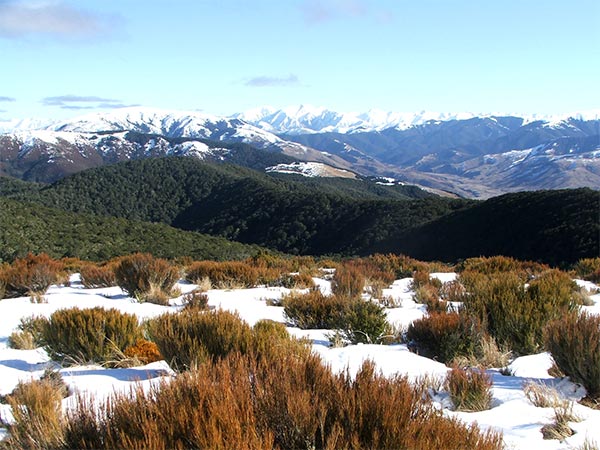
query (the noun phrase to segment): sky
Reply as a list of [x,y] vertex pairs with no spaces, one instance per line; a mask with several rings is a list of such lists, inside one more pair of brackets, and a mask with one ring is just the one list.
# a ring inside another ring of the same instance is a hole
[[266,105],[277,107],[306,104],[342,111],[362,112],[371,109],[404,112],[422,111],[491,113],[562,114],[600,108],[600,2],[596,0],[214,0],[83,0],[77,1],[0,0],[0,120],[19,118],[67,118],[86,113],[136,105],[166,109],[202,111],[222,116]]

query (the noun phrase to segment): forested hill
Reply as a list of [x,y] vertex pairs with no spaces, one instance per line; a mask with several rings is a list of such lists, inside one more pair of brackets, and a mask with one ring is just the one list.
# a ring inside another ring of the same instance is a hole
[[247,258],[265,250],[255,246],[231,242],[221,238],[176,229],[164,224],[153,224],[116,218],[73,213],[0,197],[0,262],[11,262],[14,258],[25,256],[28,252],[39,253],[44,252],[55,258],[66,257],[77,257],[82,259],[99,261],[140,251],[149,252],[159,257],[171,258],[187,256],[197,259],[213,259],[222,260]]
[[463,210],[457,211],[431,222],[399,234],[371,248],[372,251],[388,251],[405,253],[419,259],[454,261],[475,256],[505,255],[525,260],[538,260],[554,265],[569,264],[585,257],[598,257],[600,253],[600,192],[586,188],[582,189],[527,192],[508,194],[490,199]]
[[417,190],[413,194],[427,197],[408,200],[402,186],[384,186],[362,180],[306,179],[298,177],[273,176],[238,166],[206,163],[190,158],[159,158],[135,161],[84,171],[48,186],[36,185],[0,178],[0,194],[23,201],[34,201],[46,206],[101,216],[114,216],[149,222],[161,222],[184,230],[195,231],[249,244],[255,244],[293,254],[313,254],[363,255],[375,252],[403,253],[421,259],[436,259],[450,262],[473,256],[500,254],[555,264],[569,263],[583,257],[598,256],[600,248],[598,242],[600,201],[599,192],[587,189],[529,192],[509,194],[482,202],[432,196]]

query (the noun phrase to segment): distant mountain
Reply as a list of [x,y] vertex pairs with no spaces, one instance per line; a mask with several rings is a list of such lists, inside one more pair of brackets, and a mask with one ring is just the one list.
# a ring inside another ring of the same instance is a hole
[[[52,181],[84,169],[127,160],[170,155],[187,155],[201,159],[237,162],[245,165],[251,161],[249,146],[241,155],[234,145],[247,145],[272,155],[270,165],[263,156],[255,157],[251,167],[263,169],[280,165],[279,172],[334,176],[375,176],[393,178],[396,183],[416,184],[427,188],[473,198],[486,198],[513,191],[588,187],[600,189],[600,110],[552,118],[458,114],[440,114],[423,112],[414,114],[373,111],[358,114],[338,112],[306,106],[281,109],[261,108],[229,117],[219,117],[197,112],[166,111],[146,108],[126,108],[104,113],[92,114],[66,121],[46,123],[33,121],[12,122],[12,132],[0,134],[0,173],[29,180]],[[10,129],[10,122],[1,122],[0,129]]]

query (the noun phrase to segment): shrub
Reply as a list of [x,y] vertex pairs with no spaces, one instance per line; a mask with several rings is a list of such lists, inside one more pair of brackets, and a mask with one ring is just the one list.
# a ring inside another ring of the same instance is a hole
[[464,298],[464,313],[479,318],[488,333],[495,338],[498,344],[520,355],[536,353],[543,347],[543,329],[546,323],[563,315],[574,306],[574,285],[567,275],[555,270],[548,270],[532,280],[526,288],[518,274],[509,272],[492,276],[470,273],[467,279],[463,279],[463,273],[460,277],[464,283],[468,293]]
[[208,304],[209,298],[205,293],[200,290],[193,290],[183,296],[182,300],[184,309],[193,309],[204,310],[208,309]]
[[416,303],[427,304],[437,301],[440,297],[439,289],[434,286],[430,284],[423,284],[415,288],[415,292],[413,295],[413,299]]
[[175,314],[167,313],[148,321],[147,330],[151,340],[155,342],[166,361],[176,370],[184,370],[193,367],[207,359],[219,359],[231,352],[237,352],[246,353],[250,348],[252,335],[250,326],[240,318],[238,314],[222,310],[208,311],[202,311],[195,309],[189,309]]
[[29,295],[33,298],[39,299],[47,290],[49,286],[55,283],[59,280],[62,266],[59,262],[52,259],[46,254],[34,255],[30,253],[24,258],[16,259],[10,266],[6,267],[0,272],[0,276],[5,287],[4,297],[11,298]]
[[[134,392],[114,394],[97,408],[91,407],[93,399],[79,399],[75,408],[71,408],[65,421],[64,447],[88,449],[191,448],[239,448],[248,449],[279,448],[286,449],[307,448],[318,449],[407,448],[421,450],[436,448],[470,448],[474,450],[499,450],[502,446],[501,434],[491,432],[482,433],[475,425],[468,426],[456,420],[447,418],[423,398],[422,392],[409,384],[406,377],[396,376],[388,378],[376,373],[373,363],[365,362],[355,377],[346,374],[334,375],[314,354],[302,359],[292,355],[257,360],[249,356],[230,354],[225,358],[203,364],[166,382],[153,385],[148,391],[139,386]],[[43,449],[46,441],[42,436],[39,442]]]
[[143,339],[139,339],[135,344],[125,349],[124,354],[125,357],[135,361],[135,365],[142,364],[147,364],[162,360],[163,358],[159,350],[157,345],[153,342]]
[[118,283],[115,274],[115,263],[108,263],[103,265],[99,265],[87,263],[81,266],[80,271],[81,283],[87,288],[99,288],[116,286]]
[[18,331],[13,332],[9,337],[8,342],[9,347],[17,349],[34,349],[44,345],[43,335],[44,329],[48,321],[47,318],[40,316],[36,317],[32,316],[25,318],[21,318],[18,327]]
[[191,264],[186,271],[186,279],[191,282],[197,284],[205,278],[208,278],[213,286],[217,288],[248,288],[255,287],[259,282],[260,275],[258,270],[247,263],[236,261],[223,262],[207,261],[199,261]]
[[427,357],[433,358],[445,363],[450,361],[459,356],[465,356],[476,354],[478,344],[483,334],[480,322],[476,319],[457,312],[432,313],[420,319],[415,320],[407,329],[407,339],[417,349],[419,353]]
[[333,293],[339,296],[353,298],[360,297],[365,286],[365,276],[359,267],[348,263],[338,267],[336,270],[332,280],[331,287]]
[[265,357],[274,358],[292,355],[297,355],[303,357],[307,357],[311,350],[309,341],[295,339],[290,336],[284,324],[269,320],[264,319],[257,322],[252,329],[252,345],[251,343],[252,352],[259,358]]
[[136,253],[132,255],[121,258],[116,265],[114,270],[118,285],[131,296],[136,298],[141,301],[147,301],[153,303],[163,304],[168,304],[168,297],[171,293],[174,285],[179,280],[179,270],[164,259],[155,258],[149,254]]
[[349,342],[353,344],[362,343],[380,343],[385,337],[391,333],[386,314],[385,309],[377,303],[370,301],[364,301],[360,299],[350,300],[349,307],[345,310],[341,329],[342,333]]
[[312,276],[308,273],[301,273],[293,274],[284,274],[279,278],[275,284],[280,285],[286,288],[291,289],[304,289],[311,288],[315,286]]
[[412,275],[413,279],[411,284],[411,288],[415,290],[426,285],[430,285],[430,275],[428,271],[422,269],[420,270],[416,270]]
[[587,258],[579,260],[574,266],[574,270],[577,276],[583,279],[596,283],[600,283],[600,256],[595,258]]
[[104,309],[100,307],[88,309],[75,308],[59,310],[52,314],[43,331],[43,341],[50,356],[54,359],[70,362],[93,362],[110,364],[119,358],[125,349],[135,344],[141,337],[141,330],[136,315],[123,313],[115,309]]
[[345,322],[344,318],[350,303],[349,299],[339,296],[325,296],[318,290],[314,290],[304,294],[293,294],[283,297],[282,302],[286,319],[294,326],[304,329],[336,329],[343,328]]
[[487,275],[496,275],[500,273],[518,273],[521,278],[525,280],[550,268],[546,265],[527,261],[523,262],[510,257],[500,256],[494,256],[492,257],[484,257],[470,258],[461,263],[458,268],[458,272],[472,271]]
[[476,369],[463,369],[455,367],[448,373],[446,380],[446,385],[451,399],[456,409],[460,411],[474,412],[486,410],[491,408],[492,396],[491,390],[492,382],[490,376],[483,372]]
[[47,379],[26,383],[20,382],[13,393],[6,398],[12,410],[14,423],[1,422],[8,429],[9,435],[1,444],[1,448],[18,450],[25,449],[58,448],[64,446],[64,431],[62,424],[61,402],[63,398],[63,390],[52,381]]
[[582,384],[586,388],[588,397],[594,400],[600,399],[600,317],[584,313],[578,315],[571,313],[548,324],[545,330],[545,340],[546,348],[551,354],[559,369],[570,377],[572,381]]

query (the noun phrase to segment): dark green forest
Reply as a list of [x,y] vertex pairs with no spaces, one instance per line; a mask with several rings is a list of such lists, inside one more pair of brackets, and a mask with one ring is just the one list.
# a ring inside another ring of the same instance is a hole
[[87,260],[102,261],[117,256],[138,252],[148,252],[160,257],[169,258],[189,256],[195,259],[212,259],[219,260],[242,259],[252,256],[264,250],[256,246],[245,245],[198,233],[182,231],[163,224],[154,224],[117,218],[72,213],[35,204],[0,198],[0,262],[9,262],[30,252],[37,253],[44,252],[55,258],[66,257],[76,257]]
[[[50,254],[58,256],[72,255],[102,260],[117,251],[114,242],[122,251],[130,239],[132,251],[145,249],[159,256],[203,254],[223,259],[220,252],[207,243],[186,250],[186,245],[201,235],[180,233],[167,225],[183,230],[198,232],[294,254],[350,256],[392,252],[427,260],[454,261],[472,256],[503,255],[555,264],[569,263],[599,254],[600,204],[599,192],[588,189],[531,192],[505,195],[484,202],[435,196],[413,186],[382,186],[371,181],[267,174],[241,166],[203,162],[193,158],[170,157],[139,160],[84,171],[49,185],[36,184],[0,177],[0,195],[14,200],[2,212],[4,234],[11,237],[0,251],[5,260],[26,250],[37,251],[49,245],[40,243],[50,238],[39,233],[18,238],[28,219],[11,222],[10,214],[18,209],[16,201],[34,203],[54,209],[45,210],[32,206],[23,206],[24,211],[43,220],[42,210],[52,217],[61,216],[61,210],[84,215],[48,220],[46,233],[53,233],[53,227],[62,227],[50,240],[57,249]],[[140,238],[126,228],[150,226],[147,222],[164,224],[143,232],[148,236]],[[108,216],[128,219],[121,221],[109,221]],[[241,254],[249,251],[230,243]],[[87,225],[74,225],[83,220]],[[66,243],[59,244],[59,235]],[[148,246],[158,247],[153,252]]]

